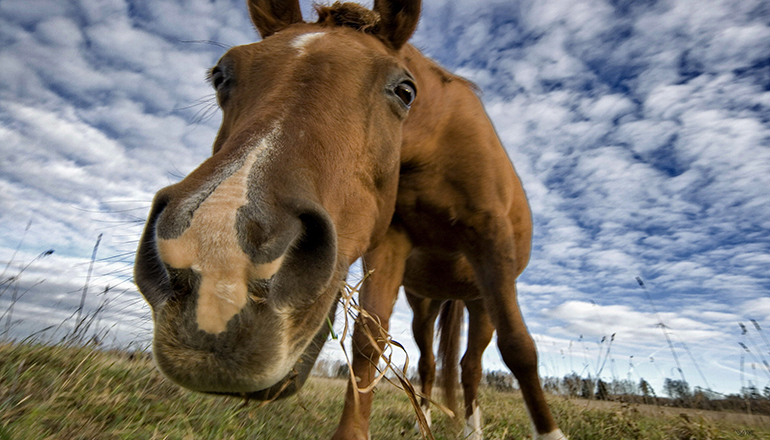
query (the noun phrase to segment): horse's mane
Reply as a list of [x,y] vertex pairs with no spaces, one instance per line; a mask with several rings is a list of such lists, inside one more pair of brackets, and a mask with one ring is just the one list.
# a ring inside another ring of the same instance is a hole
[[[318,15],[318,19],[317,23],[326,26],[337,26],[348,27],[365,33],[374,34],[378,33],[380,22],[380,17],[379,13],[368,9],[356,3],[335,1],[332,5],[315,5],[315,9]],[[447,83],[458,80],[464,83],[478,95],[482,94],[480,88],[474,83],[462,77],[453,74],[431,61],[431,68],[440,78],[443,82]]]
[[317,23],[328,26],[340,26],[352,28],[359,31],[369,33],[376,33],[378,27],[380,22],[380,17],[378,13],[368,9],[358,4],[349,2],[343,3],[338,1],[330,6],[320,5],[314,6],[319,17]]

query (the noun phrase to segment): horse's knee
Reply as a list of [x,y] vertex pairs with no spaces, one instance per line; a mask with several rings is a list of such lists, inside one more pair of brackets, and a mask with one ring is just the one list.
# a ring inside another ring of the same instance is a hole
[[431,358],[427,358],[427,356],[424,356],[419,359],[418,370],[423,384],[428,383],[432,383],[435,379],[435,360]]
[[474,358],[472,359],[466,354],[461,360],[460,364],[461,368],[461,379],[464,384],[478,383],[480,381],[482,374],[481,358]]
[[379,324],[370,319],[365,319],[364,322],[358,321],[355,325],[352,340],[352,344],[354,348],[354,352],[363,356],[368,359],[374,359],[379,357],[383,350],[386,342],[385,336],[382,331],[387,332],[387,329],[383,329]]

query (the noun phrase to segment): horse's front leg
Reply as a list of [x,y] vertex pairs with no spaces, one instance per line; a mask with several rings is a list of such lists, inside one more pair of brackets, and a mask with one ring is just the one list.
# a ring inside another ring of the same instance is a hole
[[503,223],[496,223],[483,228],[484,233],[475,237],[466,254],[474,269],[482,295],[484,306],[498,335],[498,347],[504,361],[519,382],[523,397],[533,426],[534,436],[537,440],[566,440],[567,438],[557,426],[546,401],[541,385],[538,372],[538,360],[535,344],[526,327],[518,305],[515,279],[523,267],[523,262],[517,261],[515,242],[511,225]]
[[352,363],[354,378],[356,386],[349,382],[342,416],[338,427],[333,436],[333,440],[369,440],[369,422],[373,392],[358,392],[368,387],[375,379],[377,372],[376,368],[385,345],[385,335],[389,328],[389,319],[393,309],[403,277],[405,262],[411,250],[411,244],[404,233],[392,227],[378,246],[363,257],[364,270],[374,270],[363,284],[359,297],[359,304],[362,310],[355,324],[352,341],[353,358]]

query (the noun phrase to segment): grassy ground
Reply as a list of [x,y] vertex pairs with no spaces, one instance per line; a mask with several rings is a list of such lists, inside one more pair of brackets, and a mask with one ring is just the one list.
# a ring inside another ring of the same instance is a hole
[[[298,396],[261,407],[253,402],[245,406],[242,400],[197,394],[183,390],[163,379],[146,356],[96,351],[89,348],[56,346],[0,344],[0,440],[19,439],[324,439],[332,434],[341,411],[345,384],[342,380],[312,378]],[[721,439],[770,438],[770,426],[763,418],[729,421],[703,414],[644,410],[631,406],[590,406],[586,403],[553,397],[550,404],[563,430],[573,439]],[[485,388],[480,398],[485,420],[485,438],[502,440],[529,438],[529,423],[520,396],[515,393],[501,393]],[[372,438],[378,440],[415,439],[412,429],[414,417],[406,398],[398,389],[383,385],[377,392],[372,420]],[[457,439],[456,428],[446,417],[434,414],[434,434],[437,439]]]

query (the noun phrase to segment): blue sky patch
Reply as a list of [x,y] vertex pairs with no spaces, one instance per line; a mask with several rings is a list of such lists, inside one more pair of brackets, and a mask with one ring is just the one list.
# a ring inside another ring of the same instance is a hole
[[[601,1],[427,0],[413,44],[446,67],[478,84],[487,110],[523,182],[532,207],[535,229],[532,259],[519,284],[519,301],[540,351],[542,374],[562,375],[591,369],[604,337],[616,334],[611,354],[615,367],[602,371],[606,379],[644,376],[658,391],[675,364],[658,325],[662,319],[678,346],[686,343],[711,386],[720,392],[737,392],[741,384],[739,341],[749,344],[737,323],[753,320],[770,329],[770,44],[770,10],[764,0],[716,1]],[[150,339],[149,309],[131,283],[131,261],[153,193],[190,172],[208,156],[220,122],[219,112],[208,113],[213,95],[205,74],[228,47],[258,40],[242,0],[169,0],[105,1],[5,0],[0,3],[0,215],[0,272],[16,274],[29,264],[17,282],[28,291],[15,308],[14,331],[30,333],[67,319],[78,303],[96,237],[102,234],[91,291],[87,306],[93,311],[105,298],[111,301],[102,322],[117,345]],[[394,335],[415,355],[406,303],[399,299],[392,326]],[[706,386],[689,357],[679,353],[690,386]],[[742,379],[763,388],[768,382],[761,365],[746,370]],[[494,346],[485,354],[485,368],[504,368]],[[643,278],[652,305],[634,279]],[[8,307],[8,295],[0,297],[0,311]],[[306,18],[310,18],[311,3],[302,2]],[[323,356],[341,356],[329,347]],[[56,253],[37,258],[49,248]],[[634,371],[626,370],[633,355]]]

